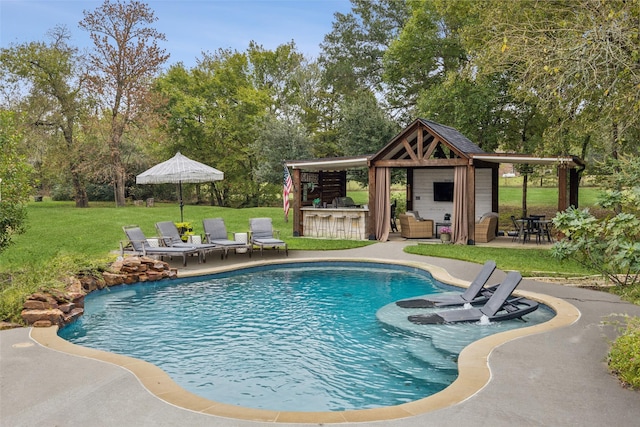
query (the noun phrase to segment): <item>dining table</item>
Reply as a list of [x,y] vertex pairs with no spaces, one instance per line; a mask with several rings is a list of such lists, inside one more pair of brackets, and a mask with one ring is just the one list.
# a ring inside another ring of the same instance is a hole
[[519,228],[518,233],[518,238],[523,244],[531,240],[531,236],[534,235],[538,244],[542,242],[546,238],[547,242],[552,243],[553,241],[551,230],[552,226],[552,220],[546,220],[544,215],[530,215],[530,216],[516,220]]

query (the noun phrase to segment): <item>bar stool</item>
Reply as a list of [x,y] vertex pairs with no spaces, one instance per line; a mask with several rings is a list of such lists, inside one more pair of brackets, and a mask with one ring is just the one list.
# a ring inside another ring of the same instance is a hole
[[361,239],[360,220],[360,216],[358,215],[350,215],[349,218],[349,237],[351,238],[355,236],[357,239]]
[[338,215],[333,217],[334,219],[334,225],[333,236],[338,238],[341,230],[343,238],[346,238],[346,223],[345,225],[346,216],[342,215]]
[[306,224],[305,223],[304,229],[305,235],[310,235],[313,231],[317,236],[317,214],[313,213],[310,213],[305,216],[305,220]]
[[318,236],[316,237],[329,237],[330,235],[330,222],[331,214],[319,214],[319,222],[317,234]]

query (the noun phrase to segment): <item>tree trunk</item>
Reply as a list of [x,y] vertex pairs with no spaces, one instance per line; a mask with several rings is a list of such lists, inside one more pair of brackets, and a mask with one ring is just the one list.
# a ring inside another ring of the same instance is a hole
[[119,207],[123,207],[126,205],[125,190],[125,174],[124,167],[120,164],[114,164],[114,169],[115,173],[114,180],[114,190],[116,206]]
[[125,192],[126,172],[122,160],[121,151],[120,149],[122,136],[124,132],[124,126],[117,117],[112,117],[112,124],[110,144],[110,149],[111,161],[113,169],[113,174],[114,195],[117,208],[126,206]]
[[83,185],[78,173],[72,171],[72,181],[74,190],[74,194],[75,206],[78,208],[88,208],[89,204],[88,197],[85,186]]
[[[618,124],[614,121],[612,124],[612,150],[611,154],[614,161],[615,161],[614,166],[614,173],[618,174],[621,172],[620,165],[618,161],[619,157],[619,152],[618,152],[620,141],[619,142]],[[618,214],[622,212],[622,204],[617,204],[614,208],[614,213]],[[618,188],[615,190],[621,190],[620,184],[618,184]]]

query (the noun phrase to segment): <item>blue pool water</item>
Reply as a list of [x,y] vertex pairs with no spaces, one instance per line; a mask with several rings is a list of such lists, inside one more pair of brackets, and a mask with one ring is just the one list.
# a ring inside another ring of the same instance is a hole
[[[90,294],[86,299],[84,316],[58,333],[61,337],[79,345],[135,357],[157,365],[183,388],[211,400],[247,407],[289,411],[330,411],[372,408],[399,404],[429,396],[447,387],[457,376],[456,358],[461,349],[478,338],[507,329],[531,325],[515,320],[485,327],[477,324],[428,326],[411,331],[390,326],[376,314],[396,312],[394,301],[449,290],[424,271],[407,267],[367,263],[333,263],[300,263],[250,269],[193,279],[139,284],[107,289]],[[549,309],[532,313],[530,322],[546,321],[553,315]]]

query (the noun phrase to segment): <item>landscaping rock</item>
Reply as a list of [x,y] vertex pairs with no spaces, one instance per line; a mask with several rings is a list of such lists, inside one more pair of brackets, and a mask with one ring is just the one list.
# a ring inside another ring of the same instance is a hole
[[84,273],[77,277],[68,278],[65,282],[65,290],[59,290],[53,289],[46,292],[38,292],[29,296],[23,305],[22,318],[29,326],[46,327],[53,325],[63,326],[75,320],[84,313],[84,299],[87,293],[106,287],[133,284],[139,282],[155,281],[167,278],[172,279],[177,278],[177,270],[169,267],[168,263],[147,257],[127,257],[111,264],[107,271],[103,272],[101,277],[94,277]]

